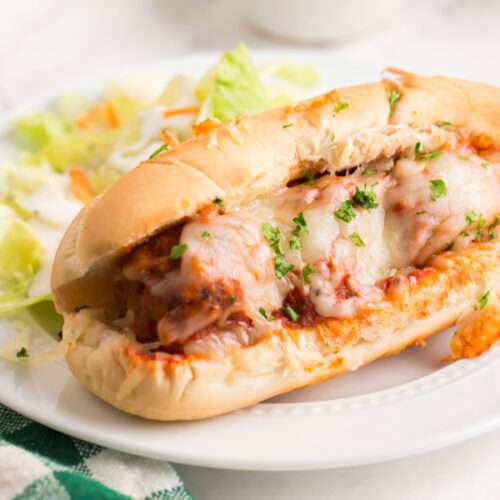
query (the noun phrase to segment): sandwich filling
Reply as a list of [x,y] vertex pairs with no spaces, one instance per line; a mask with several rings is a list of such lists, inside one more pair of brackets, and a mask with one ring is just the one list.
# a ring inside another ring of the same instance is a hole
[[285,326],[289,328],[316,324],[328,318],[352,318],[384,297],[388,280],[418,272],[433,255],[497,237],[500,209],[500,170],[492,163],[486,162],[469,146],[422,153],[418,142],[412,154],[371,162],[331,175],[305,170],[302,177],[271,197],[258,199],[246,206],[226,207],[223,199],[216,199],[191,219],[154,237],[137,247],[121,260],[116,273],[116,291],[121,303],[120,316],[137,340],[163,352],[176,355],[226,351],[234,346],[251,345],[267,331]]

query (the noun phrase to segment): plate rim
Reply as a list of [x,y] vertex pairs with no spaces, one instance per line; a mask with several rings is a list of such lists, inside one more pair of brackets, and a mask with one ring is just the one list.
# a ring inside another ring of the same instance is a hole
[[[500,411],[480,418],[475,422],[462,425],[461,429],[434,437],[433,441],[398,450],[385,450],[376,456],[366,456],[358,460],[337,461],[333,459],[311,461],[307,463],[293,457],[281,462],[268,458],[257,463],[240,458],[215,459],[210,456],[202,457],[198,454],[169,451],[162,453],[141,447],[122,443],[118,440],[100,435],[97,439],[87,427],[72,428],[73,420],[65,420],[64,415],[58,414],[56,419],[52,420],[49,415],[37,414],[35,405],[23,403],[23,399],[10,398],[1,393],[0,402],[15,411],[48,427],[96,444],[129,453],[192,465],[226,469],[251,470],[316,470],[384,462],[423,453],[466,440],[500,426]],[[181,62],[185,65],[193,65],[197,62],[207,65],[221,55],[219,51],[206,51],[170,57],[137,65],[127,65],[98,71],[93,76],[76,81],[64,82],[55,86],[48,92],[35,96],[5,112],[0,120],[0,135],[8,131],[12,122],[23,114],[45,108],[61,93],[71,90],[78,90],[95,94],[103,87],[103,83],[110,80],[118,81],[126,75],[148,73],[178,66]],[[328,55],[339,61],[348,50],[324,51],[304,49],[280,49],[276,50],[257,50],[253,51],[257,60],[283,58],[298,59],[309,58],[320,64],[328,65]],[[445,369],[442,369],[412,381],[379,391],[328,401],[288,403],[262,403],[253,408],[266,407],[270,410],[274,407],[294,409],[298,406],[312,408],[347,401],[377,397],[395,390],[403,390]],[[496,369],[500,375],[500,363],[495,363],[500,355],[500,349],[494,349],[494,353],[487,353],[481,364],[481,368]],[[252,408],[237,411],[229,417],[239,419],[258,418],[260,414],[252,414]],[[368,67],[374,67],[373,63],[364,60]],[[446,387],[438,387],[437,390],[446,391]],[[355,60],[363,60],[358,56],[354,56]],[[299,419],[300,415],[291,416]],[[314,418],[313,414],[306,418]]]

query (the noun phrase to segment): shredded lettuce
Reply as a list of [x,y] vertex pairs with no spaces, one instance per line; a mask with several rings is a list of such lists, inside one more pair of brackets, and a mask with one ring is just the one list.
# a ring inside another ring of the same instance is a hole
[[52,296],[50,293],[32,297],[25,296],[25,290],[20,288],[18,289],[13,289],[0,295],[0,317],[12,314],[21,309],[28,308],[44,302],[52,302]]
[[24,221],[15,215],[13,211],[4,206],[0,206],[0,288],[7,290],[12,289],[21,290],[27,290],[35,274],[39,269],[44,253],[43,248],[31,227]]
[[205,115],[214,117],[224,122],[229,121],[239,114],[254,114],[269,108],[274,104],[268,99],[266,90],[261,81],[258,70],[252,60],[249,49],[244,44],[240,44],[232,51],[226,52],[215,66],[209,70],[198,86],[196,92],[202,104]]
[[314,66],[293,63],[288,61],[284,61],[279,63],[273,64],[264,69],[264,72],[294,84],[306,87],[311,87],[319,83],[320,77],[318,70]]
[[[27,151],[24,156],[25,161],[32,164],[37,164],[47,161],[55,171],[63,171],[69,168],[92,168],[101,165],[110,154],[120,135],[120,128],[136,115],[140,104],[123,94],[116,94],[108,97],[104,103],[112,109],[114,122],[113,127],[108,126],[97,119],[98,113],[92,114],[92,108],[86,100],[77,94],[66,94],[60,97],[50,111],[28,114],[15,122],[14,128],[19,146]],[[84,116],[86,112],[92,115],[87,119],[90,125],[85,127],[76,126]]]
[[[62,324],[62,318],[55,312],[51,294],[46,294],[35,296],[27,296],[33,279],[39,269],[44,255],[44,250],[35,233],[28,223],[17,216],[15,212],[5,206],[0,206],[0,319],[7,321],[16,329],[21,328],[24,333],[20,337],[23,343],[28,339],[30,332],[41,329],[52,335],[60,331]],[[7,352],[9,343],[0,348],[1,354]]]

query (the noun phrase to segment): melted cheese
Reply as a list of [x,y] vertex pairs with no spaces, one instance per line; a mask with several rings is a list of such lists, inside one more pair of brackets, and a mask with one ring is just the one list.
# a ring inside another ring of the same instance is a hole
[[[464,157],[457,153],[444,153],[433,159],[418,161],[413,157],[373,162],[368,165],[369,176],[363,175],[364,167],[347,176],[327,175],[315,181],[284,189],[272,197],[258,200],[225,214],[206,213],[185,224],[181,232],[179,245],[187,245],[179,266],[148,284],[152,296],[177,305],[157,322],[157,330],[161,344],[183,343],[185,353],[222,352],[236,345],[250,345],[269,327],[279,327],[282,308],[298,287],[319,316],[334,318],[353,317],[362,308],[383,297],[381,279],[423,264],[430,256],[444,250],[451,242],[458,247],[467,245],[473,238],[485,238],[487,224],[500,214],[500,174],[497,166],[492,163],[486,168],[480,157]],[[275,271],[277,245],[265,240],[263,224],[269,224],[279,232],[279,258],[294,268],[281,277]],[[372,192],[378,206],[372,208],[356,204],[355,194],[358,190]],[[348,200],[352,203],[351,220],[334,215]],[[300,214],[306,222],[307,229],[298,231],[294,219]],[[314,269],[308,280],[304,280],[303,272],[306,266]],[[433,185],[437,180],[442,190],[435,191]]]

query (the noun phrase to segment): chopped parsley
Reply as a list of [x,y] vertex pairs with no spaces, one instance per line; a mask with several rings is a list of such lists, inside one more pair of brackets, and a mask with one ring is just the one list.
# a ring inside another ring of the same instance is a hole
[[338,102],[337,102],[334,109],[335,113],[338,113],[348,108],[350,104],[344,101],[340,101]]
[[476,226],[475,238],[476,240],[480,240],[482,236],[482,230],[486,223],[486,219],[484,217],[482,213],[480,213],[478,219]]
[[302,273],[303,275],[303,279],[305,284],[310,284],[311,282],[310,276],[315,272],[316,272],[315,268],[307,264],[303,269]]
[[376,200],[376,193],[372,190],[367,190],[365,184],[365,190],[361,190],[357,186],[355,194],[353,197],[353,201],[358,205],[363,208],[369,210],[377,208],[379,206]]
[[488,303],[490,295],[490,291],[489,290],[478,300],[479,310],[485,309],[484,308]]
[[338,209],[334,211],[334,216],[338,219],[344,222],[348,223],[352,221],[357,216],[352,207],[354,203],[350,200],[346,200],[341,203],[341,205]]
[[171,249],[169,256],[170,260],[176,260],[180,259],[182,255],[186,252],[188,248],[188,244],[180,244],[178,245],[174,245]]
[[302,178],[303,183],[307,184],[311,184],[315,181],[315,177],[313,171],[309,170],[307,170],[303,173]]
[[[482,236],[482,230],[486,224],[486,220],[482,213],[477,214],[476,212],[472,211],[467,211],[464,215],[465,220],[468,226],[475,224],[475,239],[480,240]],[[461,233],[462,236],[469,236],[469,232],[467,230],[463,230]]]
[[163,144],[155,150],[149,157],[150,160],[154,158],[164,151],[168,151],[170,147],[170,145],[168,144]]
[[289,241],[289,247],[290,249],[299,250],[302,248],[302,244],[299,238],[294,238]]
[[286,306],[284,309],[285,316],[286,315],[291,321],[295,322],[298,320],[299,316],[295,310],[290,306]]
[[269,321],[273,321],[274,319],[274,317],[270,314],[268,313],[264,307],[260,307],[259,309],[259,313],[267,320]]
[[459,155],[458,158],[463,161],[468,161],[470,158],[468,156],[464,155]]
[[212,202],[213,203],[217,205],[222,209],[226,208],[225,207],[225,203],[221,198],[217,197],[213,199]]
[[284,252],[281,243],[280,232],[279,228],[268,223],[264,223],[262,227],[264,237],[275,253],[274,262],[275,273],[277,278],[281,279],[290,271],[295,267],[291,264],[284,259]]
[[285,124],[284,123],[283,128],[286,129],[293,126],[293,123],[286,123],[288,124]]
[[498,235],[496,228],[500,223],[500,220],[498,215],[488,227],[488,235],[490,239],[493,239],[497,237]]
[[362,175],[366,177],[370,177],[373,176],[377,174],[377,170],[367,167],[361,172],[361,176]]
[[440,198],[445,197],[448,193],[447,187],[445,183],[442,179],[432,179],[431,181],[430,179],[431,199],[432,201],[436,201]]
[[395,90],[389,90],[388,93],[388,98],[390,109],[389,117],[393,115],[395,111],[395,107],[397,103],[400,99],[401,98],[401,94]]
[[16,358],[25,358],[29,357],[28,351],[27,351],[26,347],[22,347],[22,348],[18,350],[16,354]]
[[336,134],[332,132],[332,134],[330,136],[330,141],[333,142],[334,142],[336,137],[335,135]]
[[276,255],[274,259],[274,263],[276,278],[281,279],[289,272],[294,269],[294,265],[290,263],[285,259],[283,255]]
[[485,168],[485,170],[488,166],[488,163],[483,161],[483,162],[480,163],[480,167]]
[[299,236],[302,234],[307,235],[309,234],[309,230],[303,212],[300,212],[296,217],[292,219],[295,225],[295,228],[292,233],[295,236]]
[[234,305],[237,301],[237,297],[235,295],[231,295],[230,297],[229,295],[229,301],[231,305]]
[[439,121],[435,122],[435,124],[437,127],[444,128],[452,126],[452,123],[448,121]]
[[427,153],[422,153],[421,150],[421,143],[417,142],[415,146],[415,161],[421,161],[432,160],[436,158],[442,154],[442,153],[443,152],[438,150]]
[[264,237],[276,254],[280,255],[284,254],[281,244],[280,235],[280,230],[277,226],[273,226],[268,223],[263,223],[262,228]]
[[209,240],[213,238],[213,236],[210,232],[205,230],[206,231],[203,231],[201,235],[202,237],[203,238]]
[[473,211],[466,211],[464,215],[466,223],[469,224],[469,225],[474,223],[477,219],[477,214]]
[[359,233],[355,232],[353,232],[349,237],[355,246],[360,247],[366,246],[365,245],[365,244]]

